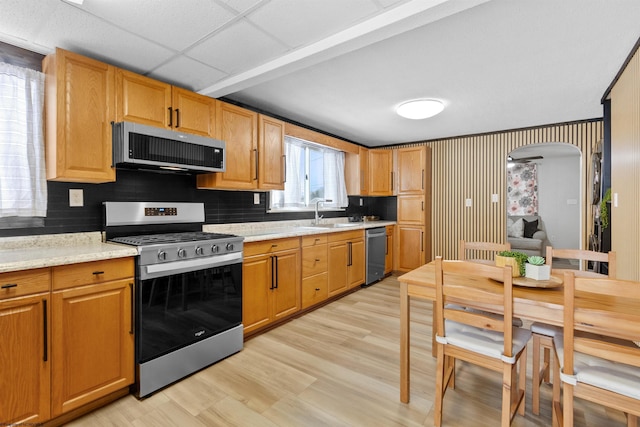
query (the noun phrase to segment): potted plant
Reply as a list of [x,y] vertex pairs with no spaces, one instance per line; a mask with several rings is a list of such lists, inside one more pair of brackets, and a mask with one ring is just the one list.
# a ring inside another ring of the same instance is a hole
[[532,279],[537,280],[550,280],[550,274],[551,266],[546,264],[544,258],[539,256],[532,256],[527,258],[527,262],[525,265],[525,276]]
[[513,277],[517,277],[521,276],[525,274],[525,264],[527,260],[527,255],[523,253],[515,251],[501,251],[495,256],[495,261],[497,266],[505,266],[509,265],[512,266],[512,273]]

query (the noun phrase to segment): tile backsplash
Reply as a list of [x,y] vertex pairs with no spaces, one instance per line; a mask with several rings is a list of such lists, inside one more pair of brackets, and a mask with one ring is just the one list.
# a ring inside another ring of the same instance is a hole
[[[48,181],[48,210],[43,227],[4,229],[0,230],[0,237],[29,235],[99,231],[103,229],[102,201],[148,201],[203,202],[205,206],[205,222],[211,224],[308,219],[313,218],[313,212],[266,214],[267,193],[259,191],[260,203],[254,204],[254,191],[200,190],[196,188],[196,176],[131,170],[117,170],[117,182],[100,184],[87,184],[56,182]],[[395,197],[357,197],[353,196],[349,198],[350,204],[346,211],[324,213],[325,217],[338,217],[350,214],[377,215],[383,219],[395,220]],[[69,189],[83,189],[84,207],[69,207]],[[360,199],[364,201],[360,207]]]

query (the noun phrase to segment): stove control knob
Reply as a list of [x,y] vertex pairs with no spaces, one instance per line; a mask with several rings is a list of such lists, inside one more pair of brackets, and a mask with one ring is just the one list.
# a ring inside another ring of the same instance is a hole
[[211,246],[211,252],[214,253],[214,254],[219,252],[219,248],[217,244],[216,246],[215,244]]
[[197,255],[204,255],[204,248],[199,246],[198,245],[195,249],[196,256]]
[[161,250],[161,251],[158,252],[158,256],[157,254],[159,260],[164,261],[166,260],[167,256],[166,252]]
[[179,258],[183,258],[186,257],[186,253],[185,249],[181,248],[179,248],[177,254]]
[[227,251],[233,251],[234,247],[233,243],[227,243],[226,248]]

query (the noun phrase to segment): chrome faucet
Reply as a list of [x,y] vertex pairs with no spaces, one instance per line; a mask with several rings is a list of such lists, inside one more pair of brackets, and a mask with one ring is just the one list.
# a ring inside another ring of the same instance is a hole
[[314,225],[319,225],[320,221],[323,217],[323,215],[319,215],[318,208],[319,210],[319,204],[323,202],[332,202],[332,200],[330,199],[317,199],[315,203],[315,214]]

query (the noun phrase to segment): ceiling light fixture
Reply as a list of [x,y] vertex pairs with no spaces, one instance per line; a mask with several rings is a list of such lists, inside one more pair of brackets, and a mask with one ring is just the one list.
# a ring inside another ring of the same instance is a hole
[[65,0],[69,3],[73,3],[75,4],[82,5],[84,1],[84,0]]
[[425,119],[436,115],[443,111],[444,105],[441,101],[433,99],[419,99],[405,102],[399,105],[396,109],[397,114],[403,117],[416,120],[421,119]]

